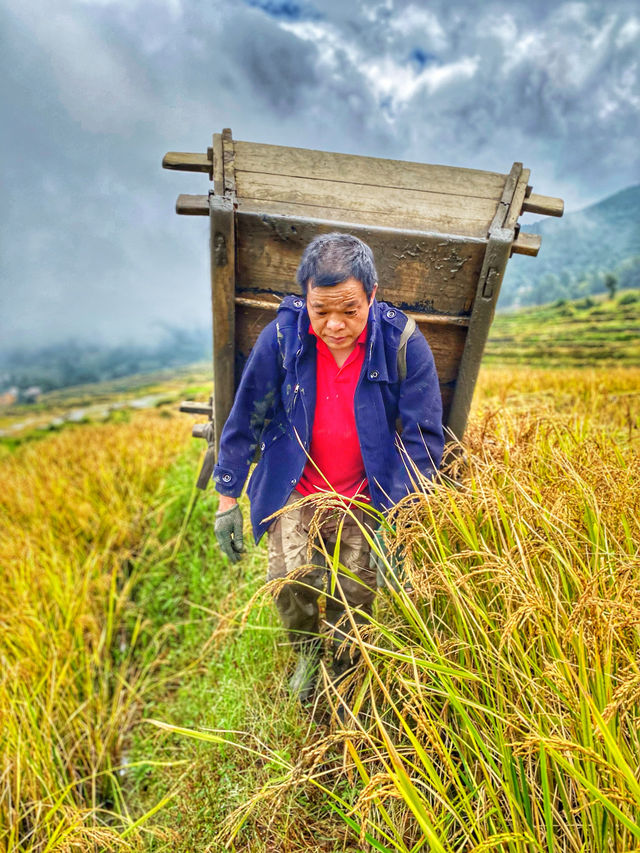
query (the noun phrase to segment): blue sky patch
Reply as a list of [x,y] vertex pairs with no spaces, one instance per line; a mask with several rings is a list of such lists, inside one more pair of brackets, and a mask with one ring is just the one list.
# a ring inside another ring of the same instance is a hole
[[415,47],[409,55],[409,61],[417,66],[419,70],[423,70],[425,66],[436,61],[436,55],[428,52],[419,47]]

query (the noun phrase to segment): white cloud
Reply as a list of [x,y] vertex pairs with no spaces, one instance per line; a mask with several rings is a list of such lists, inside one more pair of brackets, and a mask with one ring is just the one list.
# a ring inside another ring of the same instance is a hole
[[411,4],[405,8],[401,10],[391,19],[390,24],[392,29],[403,36],[409,36],[421,42],[425,41],[432,50],[444,50],[448,44],[445,30],[435,14],[428,10]]
[[[407,103],[422,90],[432,93],[452,82],[469,79],[476,73],[479,63],[478,57],[465,57],[459,60],[441,64],[430,64],[421,70],[417,70],[414,64],[410,63],[406,54],[399,58],[389,52],[379,57],[373,52],[368,52],[348,39],[335,27],[325,22],[281,22],[281,28],[301,39],[314,45],[317,51],[319,65],[325,70],[342,75],[360,75],[380,104],[392,112]],[[412,22],[428,21],[432,30],[437,31],[440,38],[442,32],[434,17],[421,12],[412,6],[406,14]],[[404,28],[396,23],[395,28],[405,34]]]
[[640,34],[640,20],[634,17],[630,17],[621,27],[616,40],[616,48],[621,49],[638,41]]
[[391,99],[393,107],[403,106],[425,89],[430,94],[451,83],[472,78],[478,69],[479,61],[478,57],[467,57],[459,61],[439,66],[430,66],[418,73],[409,65],[400,63],[387,56],[380,60],[362,64],[361,70],[371,87],[374,94],[382,101],[387,98]]

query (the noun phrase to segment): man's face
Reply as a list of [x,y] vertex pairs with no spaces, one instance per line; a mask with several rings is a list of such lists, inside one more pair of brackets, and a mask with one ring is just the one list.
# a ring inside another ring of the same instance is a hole
[[349,354],[355,346],[357,339],[367,324],[369,308],[377,289],[377,283],[374,287],[371,297],[367,297],[363,284],[357,279],[351,277],[337,285],[322,287],[308,287],[306,303],[311,325],[315,333],[327,346],[332,353],[337,356]]

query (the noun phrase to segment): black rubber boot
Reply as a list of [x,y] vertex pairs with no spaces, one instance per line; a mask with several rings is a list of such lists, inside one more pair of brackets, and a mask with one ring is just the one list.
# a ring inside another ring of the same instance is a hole
[[300,646],[296,667],[288,683],[290,693],[298,699],[302,705],[309,702],[315,690],[317,682],[321,652],[321,641],[314,641]]

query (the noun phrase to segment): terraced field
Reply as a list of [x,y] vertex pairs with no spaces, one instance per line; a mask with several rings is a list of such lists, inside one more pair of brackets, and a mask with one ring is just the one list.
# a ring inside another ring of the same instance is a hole
[[493,365],[517,364],[546,367],[587,366],[611,366],[615,365],[640,366],[640,291],[622,291],[614,301],[603,297],[590,297],[573,302],[563,302],[541,307],[499,314],[495,317],[485,354],[485,363]]

